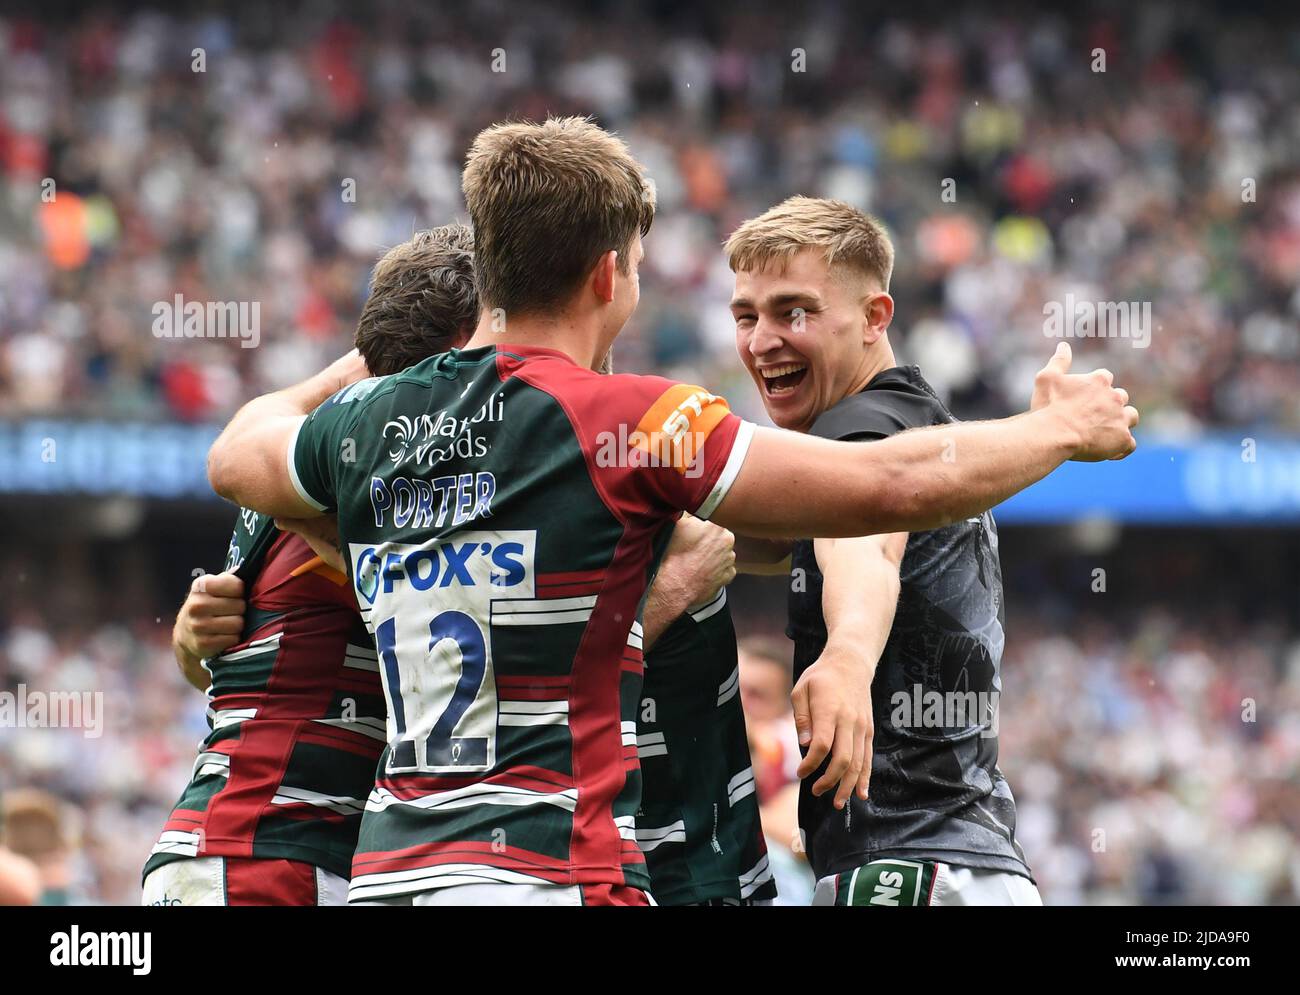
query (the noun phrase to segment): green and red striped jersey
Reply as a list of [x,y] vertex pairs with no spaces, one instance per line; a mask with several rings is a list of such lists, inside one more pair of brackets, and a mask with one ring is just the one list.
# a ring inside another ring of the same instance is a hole
[[326,566],[299,536],[278,531],[267,517],[242,509],[225,565],[244,579],[247,605],[241,643],[204,663],[210,673],[209,734],[201,745],[192,773],[145,866],[144,875],[170,861],[205,856],[235,856],[304,861],[346,878],[349,873],[364,806],[385,739],[385,714],[376,653],[361,619],[347,578]]
[[662,527],[684,509],[706,519],[722,500],[741,466],[753,429],[705,389],[653,377],[596,374],[550,348],[499,346],[444,353],[397,375],[361,382],[339,393],[304,421],[289,448],[290,473],[302,498],[322,511],[336,511],[353,589],[377,648],[388,706],[388,743],[363,817],[349,900],[388,898],[466,882],[649,885],[634,826],[641,792],[635,727],[642,680],[640,608],[664,544]]
[[762,902],[776,899],[776,888],[763,835],[740,690],[736,636],[724,588],[707,603],[693,606],[669,626],[646,656],[644,684],[638,718],[638,749],[643,778],[643,797],[636,824],[637,840],[645,854],[654,898],[661,905]]

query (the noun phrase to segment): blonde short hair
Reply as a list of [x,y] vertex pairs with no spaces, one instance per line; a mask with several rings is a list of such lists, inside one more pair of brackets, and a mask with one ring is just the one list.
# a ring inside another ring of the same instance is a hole
[[628,251],[637,233],[646,234],[654,217],[654,189],[623,141],[583,117],[548,118],[544,123],[511,123],[494,125],[479,133],[468,153],[461,185],[474,228],[476,282],[482,307],[518,313],[554,310],[578,288],[604,252],[618,251],[620,272],[628,273]]
[[774,261],[785,264],[798,252],[810,247],[823,249],[828,266],[847,266],[878,281],[882,290],[888,290],[894,262],[894,249],[883,223],[842,201],[802,196],[794,196],[740,225],[727,241],[724,248],[731,269],[736,272],[760,269]]

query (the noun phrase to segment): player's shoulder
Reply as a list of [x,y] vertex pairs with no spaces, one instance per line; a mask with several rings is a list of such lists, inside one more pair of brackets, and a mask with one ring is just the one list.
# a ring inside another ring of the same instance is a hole
[[554,397],[570,410],[584,415],[637,423],[662,411],[666,417],[680,408],[697,413],[713,404],[726,405],[725,401],[702,386],[681,382],[660,376],[629,373],[601,373],[580,365],[561,353],[551,350],[529,350],[528,355],[520,355],[507,348],[501,350],[501,371],[504,379],[513,376]]
[[405,387],[428,388],[437,383],[454,381],[466,367],[477,367],[491,358],[453,350],[434,355],[398,373],[362,379],[341,389],[322,403],[315,411],[323,412],[338,408],[346,409],[341,414],[363,409],[381,402],[387,397]]
[[889,368],[874,377],[863,390],[848,396],[819,416],[812,427],[812,434],[831,439],[885,437],[907,429],[949,423],[955,419],[922,376],[917,366]]
[[300,433],[312,434],[336,430],[345,424],[349,424],[376,398],[377,394],[393,377],[371,377],[350,384],[327,398],[308,415]]

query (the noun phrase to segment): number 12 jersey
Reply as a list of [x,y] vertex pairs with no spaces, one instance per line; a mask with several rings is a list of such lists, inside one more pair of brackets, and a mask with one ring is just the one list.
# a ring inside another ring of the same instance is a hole
[[502,345],[440,354],[398,375],[359,382],[339,393],[305,420],[289,447],[289,472],[302,498],[323,512],[338,511],[340,535],[363,620],[374,637],[388,706],[388,741],[363,818],[349,898],[356,902],[469,883],[609,884],[648,888],[645,862],[636,841],[635,816],[641,792],[635,728],[643,671],[639,614],[662,547],[655,537],[683,509],[706,519],[723,499],[743,461],[753,430],[707,390],[654,377],[596,374],[556,350]]

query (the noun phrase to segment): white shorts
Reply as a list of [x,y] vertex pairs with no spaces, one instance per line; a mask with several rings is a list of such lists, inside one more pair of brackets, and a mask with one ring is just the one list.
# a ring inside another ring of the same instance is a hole
[[348,880],[305,862],[277,859],[209,856],[173,861],[157,868],[144,879],[142,904],[146,906],[234,906],[238,905],[339,906],[346,904]]
[[474,883],[448,886],[407,895],[352,902],[353,905],[397,906],[463,906],[486,905],[491,906],[524,905],[580,907],[590,905],[613,905],[626,906],[655,904],[648,894],[634,888],[603,885],[570,886],[541,884]]
[[912,861],[883,859],[868,863],[854,870],[821,878],[817,882],[811,904],[815,906],[843,905],[892,907],[897,906],[1042,906],[1042,900],[1037,888],[1029,878],[1007,872],[969,868],[932,861]]

